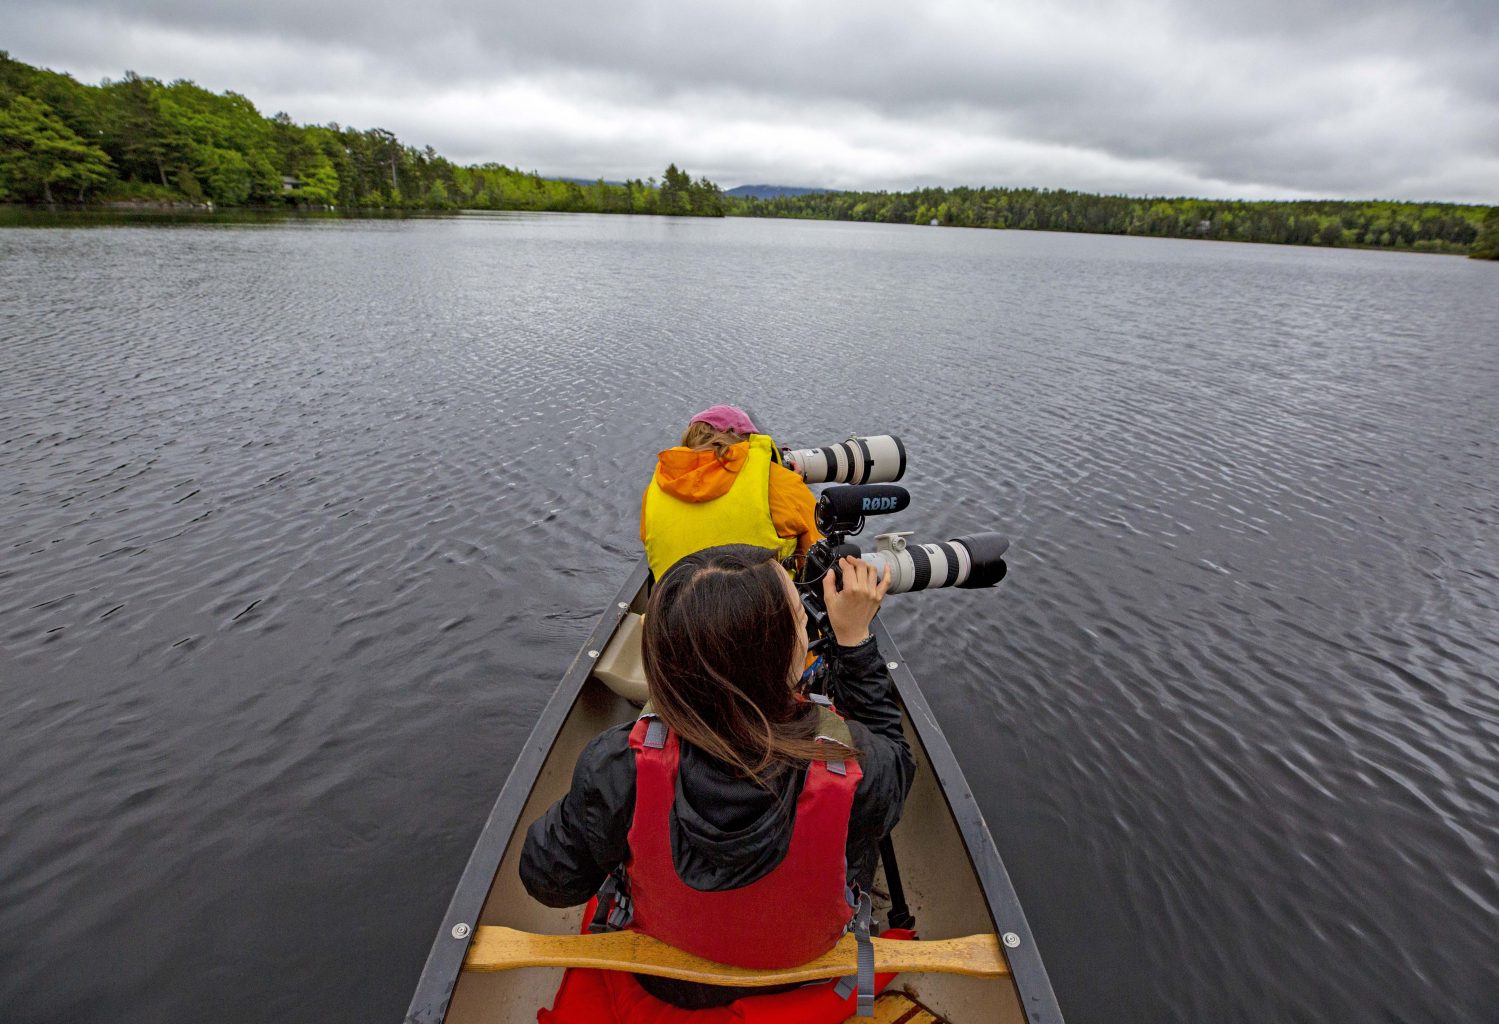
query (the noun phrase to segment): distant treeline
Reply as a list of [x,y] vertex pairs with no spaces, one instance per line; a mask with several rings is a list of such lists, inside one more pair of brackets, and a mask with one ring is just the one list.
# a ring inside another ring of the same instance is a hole
[[1494,259],[1499,248],[1499,208],[1433,203],[1314,201],[1225,201],[1183,198],[1130,198],[1059,190],[961,187],[924,189],[907,192],[829,192],[767,198],[729,198],[729,215],[802,218],[1079,232],[1326,246],[1353,246],[1441,252],[1463,252]]
[[459,167],[429,148],[411,148],[386,129],[296,124],[283,112],[266,119],[247,98],[232,92],[216,95],[187,81],[164,83],[128,72],[123,79],[89,87],[64,74],[29,66],[0,51],[0,201],[35,203],[119,202],[235,206],[298,206],[398,210],[529,210],[806,218],[1062,231],[1466,253],[1499,260],[1499,209],[1436,203],[1147,199],[1042,189],[936,188],[904,192],[816,192],[760,198],[726,197],[717,185],[669,165],[661,178],[617,184],[547,179],[496,163]]
[[498,164],[459,167],[428,148],[407,147],[389,130],[295,124],[286,113],[264,118],[249,100],[231,91],[218,96],[185,80],[167,84],[129,72],[122,80],[87,86],[67,75],[29,66],[0,51],[0,201],[39,203],[123,202],[437,210],[455,209],[576,211],[724,216],[723,196],[717,185],[669,165],[660,181],[585,184],[549,179]]

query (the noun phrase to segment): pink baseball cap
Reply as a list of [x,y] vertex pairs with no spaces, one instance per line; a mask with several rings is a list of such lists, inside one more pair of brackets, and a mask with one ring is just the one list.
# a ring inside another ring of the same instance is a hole
[[747,413],[738,407],[723,404],[713,406],[694,415],[688,423],[703,422],[719,430],[730,431],[737,434],[746,435],[758,432],[755,425]]

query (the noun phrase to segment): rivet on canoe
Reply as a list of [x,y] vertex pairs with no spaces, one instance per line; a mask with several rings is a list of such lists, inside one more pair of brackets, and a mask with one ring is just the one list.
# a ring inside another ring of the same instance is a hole
[[461,940],[466,938],[470,935],[471,929],[467,923],[459,923],[454,925],[451,931],[453,938]]
[[1014,948],[1018,947],[1021,943],[1020,937],[1015,932],[1005,932],[1002,937],[1004,943],[1007,947]]
[[598,659],[600,652],[597,650],[589,650],[588,653],[588,657],[592,659]]
[[887,663],[887,668],[891,670],[898,668],[899,662],[892,661]]
[[617,607],[621,610],[627,610],[629,606],[627,602],[618,602]]

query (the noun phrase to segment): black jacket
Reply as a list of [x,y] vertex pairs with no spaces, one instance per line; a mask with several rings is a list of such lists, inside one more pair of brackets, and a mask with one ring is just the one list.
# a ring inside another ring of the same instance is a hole
[[[768,790],[736,775],[733,770],[684,742],[681,747],[680,788],[670,821],[674,866],[686,885],[711,892],[741,887],[763,877],[784,858],[793,828],[795,803],[805,779],[805,769],[783,771]],[[529,894],[550,907],[584,904],[597,890],[609,872],[628,858],[627,835],[633,819],[635,788],[634,756],[627,742],[633,723],[609,729],[591,741],[579,757],[569,793],[529,827],[520,862],[520,876]],[[868,889],[876,870],[879,841],[898,823],[914,774],[914,761],[905,740],[891,678],[873,638],[854,648],[831,646],[819,672],[819,682],[847,722],[855,744],[862,752],[862,777],[855,792],[846,845],[849,879]],[[728,1002],[701,990],[695,996],[677,985],[641,978],[651,992],[671,1002],[692,1007]]]

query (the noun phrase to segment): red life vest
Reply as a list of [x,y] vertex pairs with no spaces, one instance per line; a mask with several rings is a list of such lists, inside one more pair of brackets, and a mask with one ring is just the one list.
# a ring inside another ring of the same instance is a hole
[[677,786],[680,751],[678,738],[655,716],[642,716],[630,735],[630,748],[635,751],[636,801],[628,841],[631,853],[626,869],[634,918],[629,926],[685,951],[719,963],[762,969],[802,965],[834,947],[854,912],[848,898],[846,851],[848,821],[861,770],[854,759],[811,762],[796,806],[791,840],[784,859],[765,876],[741,888],[715,892],[697,891],[681,880],[673,864],[669,820]]

